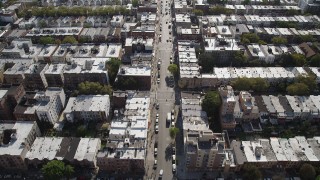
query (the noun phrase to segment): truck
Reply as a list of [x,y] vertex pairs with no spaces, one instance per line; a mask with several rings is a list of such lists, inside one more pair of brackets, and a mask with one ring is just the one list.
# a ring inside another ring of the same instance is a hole
[[171,122],[171,113],[169,113],[171,112],[167,113],[167,120],[166,118],[168,124],[169,123]]

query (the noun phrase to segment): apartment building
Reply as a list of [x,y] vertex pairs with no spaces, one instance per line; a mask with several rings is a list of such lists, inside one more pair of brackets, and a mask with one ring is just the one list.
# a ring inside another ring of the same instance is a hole
[[205,47],[204,45],[205,52],[212,53],[220,63],[225,63],[230,62],[236,53],[241,51],[240,46],[239,48],[235,40],[236,39],[227,39],[220,36],[216,37],[218,38],[205,38]]
[[59,160],[67,162],[78,168],[86,168],[95,169],[97,164],[96,163],[96,156],[101,146],[101,140],[98,138],[88,138],[66,137],[37,137],[34,142],[30,148],[26,153],[25,157],[28,165],[29,166],[37,168],[41,168],[46,162],[53,160]]
[[242,117],[241,117],[244,121],[248,121],[256,119],[258,119],[260,114],[259,115],[259,110],[257,106],[256,105],[254,97],[252,97],[250,93],[246,91],[241,91],[239,94],[239,102],[240,108],[242,112]]
[[[185,142],[186,165],[187,171],[195,171],[204,170],[211,171],[220,167],[222,167],[222,163],[225,155],[224,153],[225,147],[224,133],[214,133],[210,130],[202,131],[188,132]],[[232,164],[234,165],[234,161]]]
[[38,61],[48,63],[52,63],[53,59],[53,57],[52,57],[54,53],[58,47],[57,45],[46,45],[41,51],[38,55]]
[[45,78],[49,87],[63,87],[64,83],[64,74],[63,74],[65,66],[67,65],[63,64],[50,64],[48,68],[44,73]]
[[45,76],[45,72],[49,69],[49,65],[47,64],[40,64],[36,63],[38,64],[32,64],[24,73],[25,78],[24,81],[24,85],[26,90],[32,90],[30,91],[39,90],[45,90],[48,86],[47,80],[46,80]]
[[114,118],[111,124],[109,135],[109,141],[106,146],[107,150],[104,150],[98,153],[97,158],[97,162],[99,169],[104,170],[108,172],[129,173],[144,173],[145,169],[144,168],[146,154],[148,123],[149,111],[148,111],[150,102],[149,93],[141,91],[128,91],[125,93],[126,101],[124,111],[120,109],[115,110]]
[[234,116],[234,111],[236,103],[234,92],[232,87],[230,86],[220,86],[218,90],[222,100],[222,105],[220,111],[220,120],[222,129],[234,129],[236,125],[236,122]]
[[108,73],[105,67],[106,62],[110,59],[108,58],[74,58],[70,61],[72,61],[71,65],[66,65],[63,71],[64,85],[66,88],[71,89],[76,89],[80,83],[87,81],[94,82],[98,82],[102,84],[108,84],[109,82]]
[[138,53],[152,53],[153,51],[153,43],[154,43],[153,39],[149,38],[148,39],[138,38],[134,38],[130,37],[125,39],[125,54],[129,56]]
[[20,61],[22,62],[17,62],[13,64],[14,65],[10,67],[3,73],[4,75],[4,80],[6,84],[17,84],[15,85],[22,84],[24,81],[25,77],[24,72],[28,69],[31,64],[31,61],[26,61],[24,62]]
[[6,88],[6,86],[3,86],[0,90],[0,120],[10,120],[14,119],[13,114],[13,112],[15,108],[20,102],[25,94],[25,90],[23,86],[21,84],[17,86],[10,86]]
[[67,120],[68,121],[72,122],[79,121],[83,121],[87,122],[92,121],[105,121],[107,120],[109,116],[110,106],[110,102],[109,95],[82,95],[80,96],[74,97],[70,97],[68,102],[64,111],[64,115]]
[[132,90],[150,90],[151,86],[151,67],[149,66],[133,66],[121,65],[119,69],[115,83],[119,83],[120,87],[121,85],[121,83],[125,81],[128,78],[132,78],[135,83],[135,85],[130,86],[126,87],[127,89]]
[[0,167],[4,170],[26,170],[27,166],[25,162],[25,158],[28,150],[29,150],[33,143],[36,138],[41,135],[40,131],[36,122],[19,121],[13,124],[3,123],[1,124],[0,137],[1,142],[0,151]]
[[54,87],[50,87],[44,92],[37,92],[33,98],[36,102],[31,106],[35,107],[34,110],[37,115],[39,120],[41,121],[45,121],[51,124],[53,124],[57,122],[63,109],[65,106],[65,101],[66,99],[64,91],[62,88]]

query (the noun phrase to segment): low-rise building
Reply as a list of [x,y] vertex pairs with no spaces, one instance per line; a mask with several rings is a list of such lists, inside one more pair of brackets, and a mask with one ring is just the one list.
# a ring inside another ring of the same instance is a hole
[[[150,90],[151,86],[151,67],[149,66],[131,66],[121,65],[119,69],[115,83],[117,83],[121,89],[138,90]],[[134,82],[135,84],[130,84],[130,86],[126,85],[124,88],[123,83],[127,78],[131,78],[132,79],[132,83]]]
[[149,116],[149,111],[148,111],[150,102],[149,93],[140,91],[138,92],[128,91],[125,96],[126,96],[126,100],[124,112],[121,110],[115,110],[114,118],[110,125],[109,140],[106,146],[107,150],[102,151],[98,153],[97,158],[97,164],[100,170],[103,170],[109,172],[134,173],[144,173],[145,169],[144,166],[146,159],[147,139],[148,123],[150,123]]
[[29,150],[33,143],[36,138],[41,135],[40,131],[36,122],[30,122],[20,121],[13,124],[4,123],[0,125],[1,128],[0,133],[1,142],[0,151],[0,160],[1,164],[0,165],[1,169],[6,170],[26,170],[27,166],[25,162],[25,158],[28,150]]
[[63,74],[65,66],[67,65],[63,64],[50,64],[48,68],[44,73],[45,78],[49,87],[63,87],[64,83],[64,74]]
[[220,96],[222,100],[222,105],[220,109],[220,120],[222,129],[234,129],[236,125],[236,122],[234,116],[234,111],[236,103],[235,98],[234,92],[232,87],[230,86],[220,86],[219,89]]
[[240,52],[241,50],[238,46],[235,40],[236,39],[229,39],[223,38],[220,36],[216,37],[218,38],[206,38],[205,41],[205,52],[208,52],[213,54],[219,62],[223,64],[231,61],[231,60],[237,52]]
[[64,111],[64,115],[67,121],[74,122],[79,121],[83,121],[87,122],[92,121],[105,121],[107,120],[109,116],[110,106],[110,102],[109,95],[79,95],[81,96],[74,97],[70,97],[68,102]]
[[47,161],[56,160],[64,161],[69,163],[76,167],[93,169],[96,168],[96,158],[97,154],[100,149],[101,145],[101,140],[98,138],[88,138],[66,137],[39,137],[35,139],[35,140],[30,149],[26,154],[26,160],[28,165],[34,167],[39,168],[43,166]]
[[45,90],[48,86],[47,80],[46,80],[45,76],[45,72],[48,70],[49,66],[48,64],[32,64],[24,73],[25,78],[24,81],[24,86],[26,90]]
[[106,62],[109,61],[109,58],[73,58],[71,61],[71,65],[66,65],[63,71],[64,82],[64,86],[69,89],[73,89],[77,88],[80,83],[87,81],[94,82],[98,82],[101,84],[108,84],[109,82],[108,73],[106,68],[105,67]]

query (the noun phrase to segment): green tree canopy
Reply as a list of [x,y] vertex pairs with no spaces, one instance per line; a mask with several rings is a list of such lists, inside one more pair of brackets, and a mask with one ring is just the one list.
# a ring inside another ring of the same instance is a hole
[[295,65],[296,66],[300,67],[306,64],[306,59],[304,55],[296,53],[295,53],[291,54],[291,56],[292,60]]
[[244,33],[246,34],[242,34],[241,37],[241,41],[243,44],[252,43],[258,43],[260,39],[258,35],[254,33]]
[[92,82],[87,81],[80,83],[78,86],[78,91],[80,95],[95,95],[99,94],[103,95],[107,94],[111,96],[113,91],[111,86],[107,85],[103,85],[97,82]]
[[69,177],[73,175],[74,171],[73,167],[69,165],[65,165],[64,162],[56,160],[51,160],[53,161],[49,161],[47,164],[43,166],[41,170],[43,173],[46,179],[53,180],[60,179],[64,177]]
[[77,127],[76,133],[77,137],[85,137],[87,132],[87,129],[85,125],[81,125]]
[[203,16],[204,14],[204,12],[202,10],[198,9],[193,9],[193,13],[197,16]]
[[279,36],[277,37],[273,37],[271,41],[273,42],[271,43],[278,45],[283,44],[287,44],[288,43],[287,39]]
[[79,42],[74,38],[76,37],[71,36],[67,36],[63,39],[62,43],[65,44],[76,44]]
[[209,73],[213,71],[213,67],[219,64],[218,60],[215,56],[210,53],[202,53],[201,55],[200,53],[198,60],[199,58],[199,64],[202,68],[201,69],[202,73]]
[[312,57],[311,57],[309,62],[310,66],[316,67],[320,67],[320,55],[318,52],[317,54]]
[[139,3],[139,0],[132,0],[132,3],[133,7],[138,7]]
[[298,78],[296,80],[297,83],[302,83],[306,85],[307,85],[308,89],[309,89],[309,93],[310,93],[316,90],[317,89],[317,85],[316,78],[314,75],[310,74],[307,76],[298,76]]
[[216,91],[210,91],[206,93],[205,97],[202,102],[202,108],[207,114],[207,115],[212,117],[219,109],[221,105],[221,99],[220,94]]
[[236,67],[245,66],[247,65],[248,61],[248,57],[243,54],[245,53],[238,51],[240,52],[236,52],[233,57],[232,60],[232,65]]
[[171,127],[169,130],[170,137],[173,139],[175,139],[176,135],[179,133],[179,129],[176,127]]
[[51,37],[40,37],[39,42],[39,44],[45,45],[50,44],[54,44],[55,43],[55,39]]
[[171,74],[176,75],[178,74],[178,70],[179,70],[177,65],[175,64],[171,64],[168,66],[168,70]]
[[316,172],[313,166],[307,163],[303,164],[300,168],[299,173],[302,180],[311,180],[315,179],[316,175]]
[[137,81],[134,77],[129,77],[119,76],[117,79],[117,80],[114,85],[117,89],[124,90],[135,90],[139,88],[139,85]]
[[108,71],[109,78],[110,84],[113,84],[119,70],[119,68],[121,64],[121,60],[120,60],[116,58],[111,58],[109,62],[108,60],[106,63],[106,67]]
[[260,78],[250,78],[242,77],[244,78],[239,78],[232,82],[231,81],[231,85],[235,88],[234,89],[241,91],[247,91],[252,90],[258,92],[262,92],[267,91],[269,87],[269,83],[264,79]]
[[289,95],[300,95],[300,96],[304,95],[308,95],[309,93],[309,89],[307,85],[303,83],[294,83],[292,84],[288,86],[287,86],[286,90]]
[[262,175],[260,171],[256,166],[248,164],[245,164],[243,167],[243,172],[244,170],[243,177],[244,179],[255,180],[260,180],[262,177]]
[[213,15],[217,15],[224,14],[229,15],[233,12],[223,6],[219,5],[217,5],[209,9],[209,14]]

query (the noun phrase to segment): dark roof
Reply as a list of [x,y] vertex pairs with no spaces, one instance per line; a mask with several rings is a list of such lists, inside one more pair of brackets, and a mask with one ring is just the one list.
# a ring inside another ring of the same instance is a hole
[[299,44],[299,46],[306,55],[306,59],[307,58],[314,56],[316,54],[314,50],[313,52],[313,49],[305,42],[301,44]]
[[247,163],[247,160],[243,151],[241,148],[241,142],[239,141],[233,140],[231,143],[231,147],[234,152],[234,153],[236,164],[240,164],[240,165],[245,163],[246,161]]
[[56,157],[62,157],[67,160],[69,161],[73,160],[80,141],[80,138],[74,138],[64,137],[60,145],[60,148],[56,155]]
[[282,105],[286,112],[293,112],[293,110],[290,105],[286,97],[284,96],[278,96],[280,104]]
[[261,96],[254,96],[257,107],[258,105],[259,111],[268,112],[268,111],[264,103],[263,104],[263,100]]

